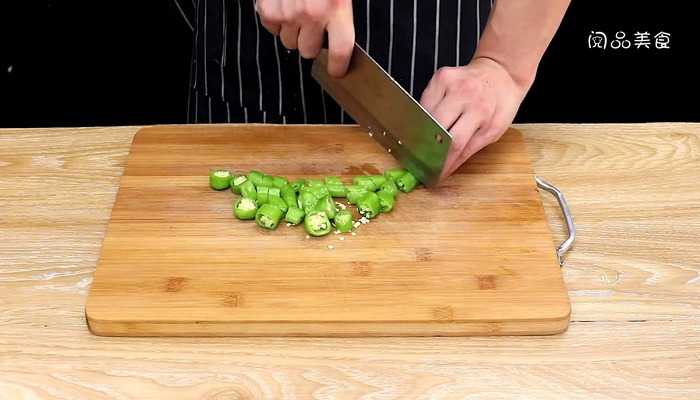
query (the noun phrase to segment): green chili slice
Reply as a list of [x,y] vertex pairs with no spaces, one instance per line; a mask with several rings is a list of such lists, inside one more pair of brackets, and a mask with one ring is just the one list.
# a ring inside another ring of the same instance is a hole
[[248,198],[254,200],[258,199],[257,198],[257,191],[255,186],[251,180],[249,177],[249,179],[244,182],[244,183],[240,185],[240,190],[241,194],[244,198]]
[[371,175],[370,178],[376,187],[379,188],[387,181],[387,178],[383,175]]
[[377,190],[378,188],[370,176],[357,176],[353,178],[353,185],[364,187],[367,190],[373,192]]
[[258,208],[255,200],[243,197],[242,197],[235,203],[233,212],[236,217],[241,220],[250,220],[255,219],[257,210]]
[[306,181],[306,185],[307,187],[311,187],[324,186],[324,184],[321,180],[317,179],[309,179],[307,180]]
[[274,181],[273,177],[268,175],[264,175],[262,179],[261,184],[263,186],[269,187],[273,187],[273,183]]
[[387,213],[392,211],[394,207],[395,203],[395,196],[392,194],[382,190],[377,192],[378,199],[379,197],[380,211],[383,213]]
[[417,186],[418,182],[417,178],[409,172],[405,172],[403,175],[396,180],[396,184],[400,191],[407,193],[410,192]]
[[251,170],[248,175],[248,180],[252,182],[255,186],[258,186],[262,185],[262,180],[264,176],[265,175],[261,172],[255,170]]
[[281,189],[289,184],[288,180],[286,178],[279,176],[274,176],[273,179],[272,186],[276,188]]
[[346,197],[347,193],[347,191],[346,187],[342,184],[327,184],[326,186],[329,193],[331,197],[335,197],[340,198]]
[[257,189],[257,201],[259,205],[265,204],[269,202],[269,187],[265,186],[258,186]]
[[294,188],[290,185],[285,185],[281,190],[281,196],[282,198],[290,208],[298,206],[298,201],[296,192]]
[[272,230],[276,229],[280,220],[281,220],[283,214],[282,210],[278,207],[272,204],[264,204],[258,208],[255,218],[258,225],[263,228],[267,229]]
[[393,180],[389,179],[387,179],[387,181],[380,187],[380,191],[383,191],[391,194],[395,197],[399,192],[397,185],[395,184]]
[[306,183],[306,180],[304,179],[298,179],[294,181],[289,185],[298,193],[301,189]]
[[307,233],[312,236],[324,236],[331,232],[332,226],[328,217],[324,212],[320,211],[312,211],[306,215],[304,222],[304,226]]
[[209,175],[209,181],[211,189],[219,190],[223,190],[229,187],[231,182],[232,176],[230,172],[226,170],[212,170]]
[[230,183],[231,191],[236,194],[241,194],[241,185],[249,180],[248,179],[245,175],[234,176]]
[[358,200],[357,204],[358,210],[364,217],[371,219],[375,217],[380,213],[381,209],[379,198],[377,194],[373,192],[369,192],[364,196]]
[[342,210],[337,212],[334,219],[335,226],[337,230],[343,233],[346,233],[351,231],[353,227],[353,222],[352,213],[348,210]]
[[268,192],[270,197],[281,197],[281,191],[279,188],[273,187],[269,187]]
[[300,207],[307,213],[314,209],[318,200],[318,199],[314,194],[309,191],[302,191],[299,196],[298,201]]
[[291,206],[287,211],[285,218],[286,221],[294,225],[297,225],[303,221],[305,216],[305,211],[300,208],[295,206]]
[[366,195],[369,191],[363,187],[354,185],[345,187],[347,192],[346,196],[348,203],[353,204],[357,204],[358,200]]
[[270,195],[269,197],[268,204],[271,204],[276,206],[282,210],[282,211],[284,215],[288,211],[288,207],[287,204],[282,198],[278,196],[274,196]]
[[339,177],[335,176],[328,176],[324,178],[324,181],[326,186],[337,185],[343,185],[343,183],[341,179]]
[[316,204],[314,208],[315,211],[320,211],[325,213],[328,218],[333,219],[336,214],[336,210],[335,203],[332,198],[333,197],[327,196],[323,196],[325,197],[320,198]]
[[315,186],[308,188],[309,191],[315,195],[319,199],[330,195],[330,193],[328,189],[325,185],[320,185],[322,186]]
[[401,168],[392,168],[387,170],[386,170],[384,174],[388,179],[395,182],[398,178],[400,178],[405,172],[406,174],[406,170]]

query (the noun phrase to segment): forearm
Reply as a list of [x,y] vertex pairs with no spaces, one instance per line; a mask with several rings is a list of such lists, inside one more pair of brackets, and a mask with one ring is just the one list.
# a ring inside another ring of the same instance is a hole
[[486,58],[494,60],[506,69],[516,83],[527,91],[534,80],[539,62],[559,26],[569,4],[571,0],[496,0],[493,11],[477,49],[474,58]]

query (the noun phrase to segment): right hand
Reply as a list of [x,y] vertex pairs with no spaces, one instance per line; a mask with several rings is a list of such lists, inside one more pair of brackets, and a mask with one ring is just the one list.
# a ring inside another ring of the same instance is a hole
[[279,35],[284,46],[289,49],[298,49],[302,57],[309,59],[317,57],[323,44],[324,34],[328,32],[328,73],[335,77],[342,77],[347,71],[355,40],[355,33],[353,21],[352,0],[257,0],[256,8],[264,27],[274,35]]

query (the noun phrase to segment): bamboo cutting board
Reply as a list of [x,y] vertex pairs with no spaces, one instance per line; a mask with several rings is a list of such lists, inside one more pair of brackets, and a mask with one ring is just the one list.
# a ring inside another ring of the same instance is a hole
[[533,335],[561,333],[568,327],[570,307],[553,244],[522,137],[519,132],[510,130],[501,141],[478,154],[438,189],[423,189],[399,196],[395,210],[360,227],[356,235],[333,235],[307,239],[302,227],[281,226],[275,231],[264,231],[251,222],[237,221],[231,214],[232,192],[213,192],[208,186],[209,168],[226,167],[240,171],[254,169],[291,178],[337,175],[349,182],[353,175],[378,173],[397,164],[393,158],[357,127],[309,126],[231,125],[227,126],[167,126],[142,129],[135,137],[111,218],[85,310],[90,330],[97,335],[136,336],[336,336]]

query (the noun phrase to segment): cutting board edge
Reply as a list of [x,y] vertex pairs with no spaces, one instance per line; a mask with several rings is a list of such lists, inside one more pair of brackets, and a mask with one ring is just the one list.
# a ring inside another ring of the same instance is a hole
[[482,336],[486,335],[503,336],[509,335],[518,336],[543,336],[561,334],[569,328],[570,313],[561,318],[548,320],[497,321],[489,322],[422,322],[418,323],[402,322],[389,323],[363,322],[213,322],[194,323],[189,322],[175,323],[151,322],[105,321],[93,318],[86,309],[86,320],[91,333],[97,336],[116,337],[299,337],[425,337],[448,336]]

